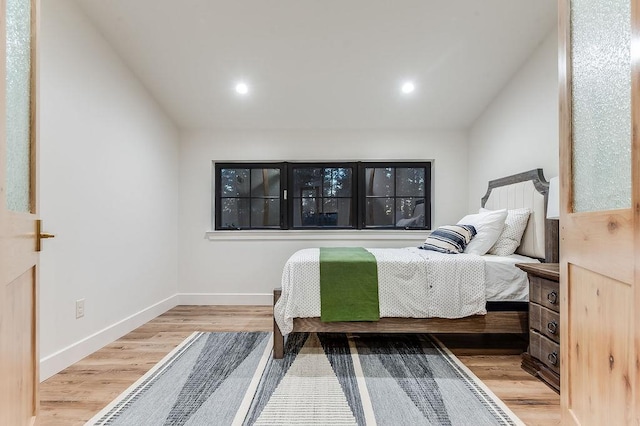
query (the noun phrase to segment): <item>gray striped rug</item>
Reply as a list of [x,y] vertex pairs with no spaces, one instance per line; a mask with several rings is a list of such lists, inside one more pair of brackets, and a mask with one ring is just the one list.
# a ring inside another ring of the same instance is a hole
[[91,425],[392,425],[517,425],[524,424],[436,339],[428,335],[359,335],[294,333],[287,339],[285,359],[273,360],[271,356],[272,337],[270,333],[246,333],[194,333],[143,377],[86,424]]

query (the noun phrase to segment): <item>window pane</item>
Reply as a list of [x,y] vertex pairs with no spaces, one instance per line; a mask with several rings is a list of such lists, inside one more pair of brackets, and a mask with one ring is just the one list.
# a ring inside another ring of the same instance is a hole
[[311,188],[307,189],[301,189],[300,196],[300,197],[307,198],[314,198],[319,196],[319,188]]
[[366,203],[366,213],[365,224],[368,226],[388,226],[394,224],[394,213],[395,207],[393,198],[367,198]]
[[[296,197],[307,196],[319,196],[322,186],[322,168],[314,168],[300,167],[294,169],[293,173],[294,187],[292,196]],[[306,195],[302,195],[304,190]]]
[[638,90],[631,86],[637,72],[635,68],[637,60],[634,46],[637,42],[634,5],[638,2],[619,0],[615,1],[571,1],[571,74],[568,79],[571,89],[572,182],[573,212],[590,212],[615,209],[626,209],[632,207],[632,157],[637,107],[634,100]]
[[352,226],[351,216],[351,200],[346,198],[325,198],[323,205],[323,214],[322,219],[324,222],[323,226],[338,226],[343,227]]
[[251,197],[279,197],[280,191],[280,169],[268,169],[251,169]]
[[324,171],[324,176],[323,195],[326,197],[351,197],[352,177],[352,172],[351,168],[326,168]]
[[395,173],[393,168],[366,168],[365,173],[366,196],[393,196],[395,191],[394,182]]
[[298,227],[305,226],[319,226],[319,216],[320,210],[318,204],[319,199],[315,198],[296,198],[293,200],[294,206],[294,226]]
[[221,228],[228,228],[233,229],[244,228],[248,228],[250,224],[249,221],[249,199],[225,198],[221,200]]
[[396,196],[424,196],[425,192],[425,168],[396,168]]
[[251,228],[262,227],[280,227],[280,199],[276,198],[272,198],[268,199],[251,199]]
[[250,193],[250,180],[249,169],[221,169],[220,173],[221,183],[221,195],[224,197],[248,197]]
[[8,160],[6,164],[6,203],[9,210],[21,212],[31,212],[32,208],[30,199],[32,187],[31,176],[31,132],[30,124],[31,78],[31,2],[27,0],[7,0],[4,12],[6,16],[6,57],[5,80],[6,88],[5,99],[6,105],[11,105],[6,110],[6,155]]
[[424,199],[408,198],[398,198],[396,201],[396,226],[401,227],[423,227],[425,224],[425,213],[424,208],[425,206]]

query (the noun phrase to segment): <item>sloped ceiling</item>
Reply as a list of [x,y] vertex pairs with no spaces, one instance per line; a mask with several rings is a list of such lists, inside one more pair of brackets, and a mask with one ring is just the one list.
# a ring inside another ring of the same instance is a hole
[[[466,128],[476,119],[556,23],[556,0],[148,0],[76,0],[99,30],[178,125],[185,129],[219,128],[230,129],[385,129]],[[239,96],[233,88],[239,80],[246,81],[251,91],[245,96]],[[409,95],[401,94],[400,87],[404,80],[413,80],[417,89]]]

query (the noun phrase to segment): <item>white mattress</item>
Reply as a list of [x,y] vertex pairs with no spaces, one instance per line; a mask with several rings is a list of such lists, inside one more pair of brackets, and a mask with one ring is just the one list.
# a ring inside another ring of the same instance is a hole
[[514,266],[517,263],[538,263],[540,262],[536,259],[516,254],[508,256],[502,256],[486,255],[482,256],[485,262],[486,297],[487,301],[516,301],[527,302],[529,294],[527,273]]

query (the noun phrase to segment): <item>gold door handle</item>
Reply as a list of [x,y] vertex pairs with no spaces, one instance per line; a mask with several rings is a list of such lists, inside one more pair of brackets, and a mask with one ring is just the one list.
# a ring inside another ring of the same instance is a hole
[[54,234],[42,232],[42,222],[39,218],[37,221],[36,219],[36,251],[39,252],[41,251],[41,239],[55,238]]

